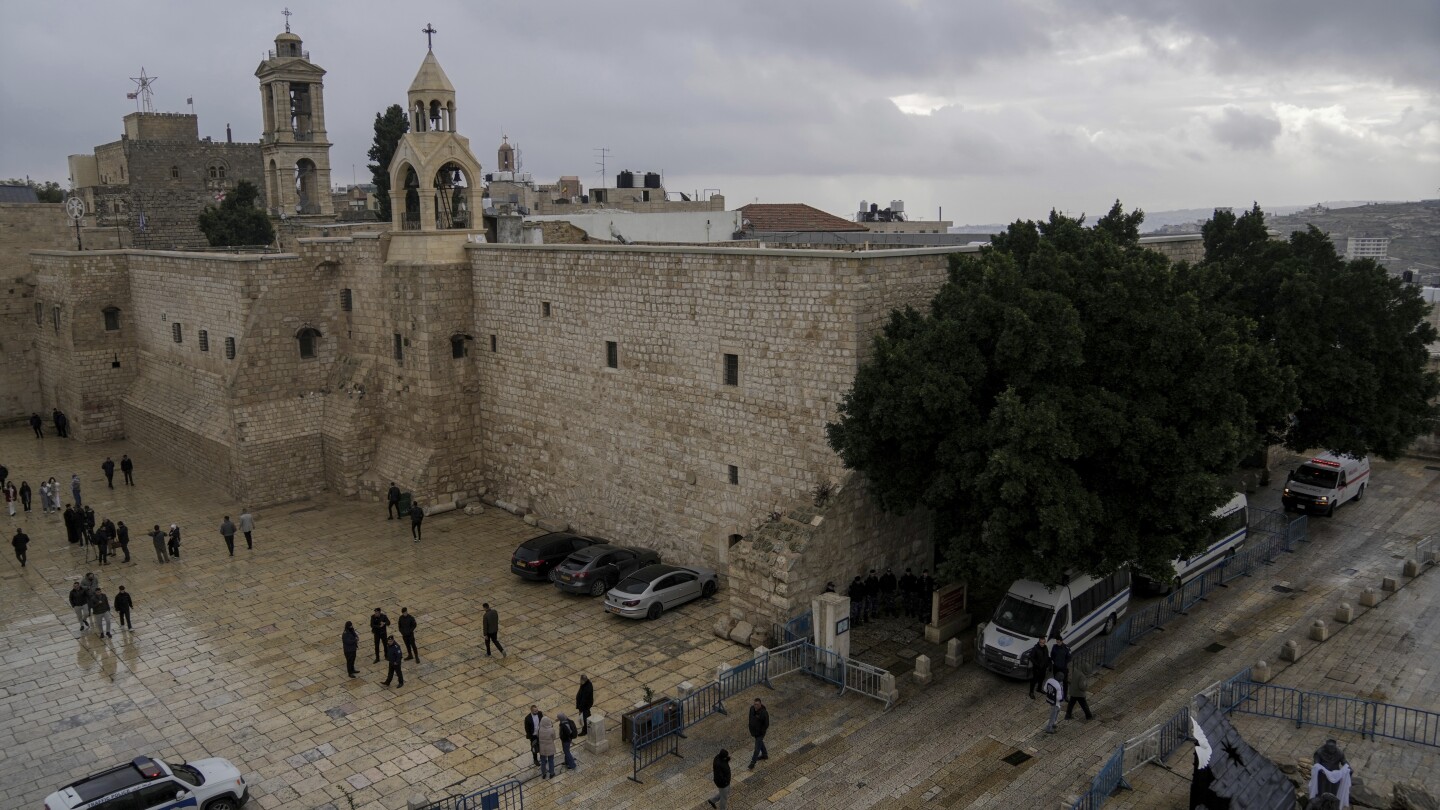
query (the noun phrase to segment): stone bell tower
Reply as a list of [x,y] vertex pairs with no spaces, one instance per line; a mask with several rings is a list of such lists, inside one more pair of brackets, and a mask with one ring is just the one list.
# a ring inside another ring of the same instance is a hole
[[261,146],[265,183],[264,196],[273,215],[334,218],[330,187],[329,143],[324,124],[323,82],[324,70],[311,62],[300,37],[290,31],[287,12],[286,30],[275,38],[275,47],[255,73],[260,82],[264,129]]

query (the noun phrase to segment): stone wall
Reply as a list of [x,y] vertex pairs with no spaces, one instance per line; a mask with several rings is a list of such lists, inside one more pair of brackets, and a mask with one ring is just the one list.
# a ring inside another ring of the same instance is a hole
[[8,204],[0,204],[0,425],[24,421],[33,412],[47,410],[38,375],[39,356],[35,341],[40,324],[36,322],[35,303],[41,303],[41,323],[50,313],[36,297],[34,277],[29,262],[29,252],[38,249],[63,249],[74,245],[73,229],[62,204]]

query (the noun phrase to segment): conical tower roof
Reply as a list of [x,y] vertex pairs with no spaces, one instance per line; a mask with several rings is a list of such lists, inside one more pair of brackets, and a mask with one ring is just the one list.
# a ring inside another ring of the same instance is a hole
[[439,64],[433,52],[427,53],[418,72],[409,89],[409,93],[434,93],[439,92],[451,94],[455,94],[455,88]]

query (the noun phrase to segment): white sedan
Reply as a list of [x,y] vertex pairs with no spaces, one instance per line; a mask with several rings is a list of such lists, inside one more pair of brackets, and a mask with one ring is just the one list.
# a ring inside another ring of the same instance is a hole
[[718,574],[710,569],[657,564],[640,569],[623,580],[605,595],[605,612],[631,618],[657,618],[666,610],[699,598],[709,598],[719,589]]

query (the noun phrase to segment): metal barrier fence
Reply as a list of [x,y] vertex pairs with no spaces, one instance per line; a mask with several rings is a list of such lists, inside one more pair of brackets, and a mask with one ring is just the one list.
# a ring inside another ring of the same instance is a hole
[[[840,659],[835,655],[835,660],[843,666],[844,676],[843,691],[856,692],[880,700],[885,704],[883,710],[888,710],[893,704],[893,694],[881,688],[888,671],[850,659]],[[830,681],[825,675],[815,672],[816,676]],[[829,651],[820,650],[821,654]],[[822,656],[818,659],[823,662]]]
[[649,710],[642,729],[641,717],[634,718],[635,726],[632,736],[632,780],[640,784],[638,776],[641,770],[667,756],[673,755],[679,758],[678,742],[683,726],[682,712],[679,702],[670,700]]
[[1440,748],[1440,713],[1398,705],[1246,681],[1233,685],[1231,712],[1295,721],[1297,728],[1309,725],[1355,732],[1373,739],[1380,737]]
[[1147,731],[1125,742],[1122,748],[1124,752],[1124,762],[1123,773],[1127,774],[1148,762],[1163,762],[1190,737],[1191,730],[1190,725],[1191,712],[1188,704],[1166,720]]
[[523,786],[519,781],[509,780],[473,793],[459,796],[453,796],[425,806],[424,810],[523,810]]
[[726,671],[718,680],[722,701],[765,681],[763,663],[760,658],[755,658]]
[[1115,791],[1122,788],[1129,789],[1129,785],[1124,781],[1124,746],[1118,747],[1092,780],[1089,788],[1070,806],[1072,810],[1099,810]]
[[781,645],[767,652],[764,658],[763,680],[768,685],[772,679],[806,668],[809,648],[815,646],[802,638]]
[[788,621],[783,628],[783,635],[779,635],[779,640],[787,643],[800,639],[811,640],[813,631],[812,611],[808,611]]
[[713,681],[699,688],[677,701],[679,703],[682,731],[714,713],[728,714],[723,704],[724,697],[721,684],[717,681]]

